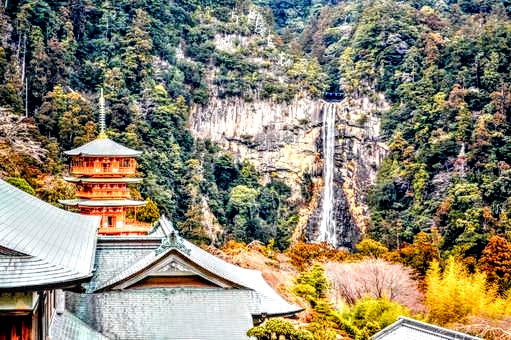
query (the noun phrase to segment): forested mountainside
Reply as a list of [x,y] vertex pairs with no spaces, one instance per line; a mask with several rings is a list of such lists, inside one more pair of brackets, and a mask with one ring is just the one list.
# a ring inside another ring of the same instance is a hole
[[[431,260],[442,260],[454,281],[469,272],[456,272],[446,259],[456,257],[472,272],[486,271],[490,281],[498,284],[497,296],[510,288],[511,265],[507,251],[511,237],[510,59],[511,51],[511,2],[504,0],[402,0],[325,0],[293,1],[271,0],[173,0],[72,0],[66,1],[0,0],[0,176],[51,203],[73,196],[73,189],[61,180],[67,161],[62,152],[97,137],[97,100],[99,89],[103,87],[107,103],[107,136],[132,148],[143,150],[139,170],[146,177],[136,197],[152,200],[186,236],[202,244],[222,245],[229,240],[269,244],[270,252],[288,249],[292,240],[321,241],[325,226],[334,229],[328,235],[336,246],[410,265],[421,281],[421,288],[442,284],[438,267],[425,279]],[[314,307],[325,292],[298,293]],[[428,319],[441,323],[464,322],[466,316]],[[302,252],[313,258],[322,252],[299,243]],[[154,219],[154,209],[140,214],[148,221]],[[303,274],[301,281],[316,282]]]

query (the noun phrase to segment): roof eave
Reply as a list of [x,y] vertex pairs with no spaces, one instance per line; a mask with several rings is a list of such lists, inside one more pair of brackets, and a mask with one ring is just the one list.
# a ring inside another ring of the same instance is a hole
[[289,311],[284,312],[268,313],[260,312],[262,313],[252,314],[252,315],[257,317],[261,317],[265,316],[268,317],[290,317],[305,310],[305,308],[298,307],[297,309]]
[[64,289],[65,290],[90,281],[93,275],[94,274],[90,273],[85,276],[82,276],[67,280],[63,281],[53,282],[42,284],[24,286],[4,287],[0,287],[0,293],[13,292],[41,291],[45,290]]
[[93,216],[96,218],[97,222],[95,225],[95,229],[93,237],[93,248],[92,246],[93,251],[91,253],[91,259],[89,269],[90,277],[94,276],[93,275],[95,264],[96,255],[97,243],[98,243],[97,232],[100,226],[101,218],[100,216]]

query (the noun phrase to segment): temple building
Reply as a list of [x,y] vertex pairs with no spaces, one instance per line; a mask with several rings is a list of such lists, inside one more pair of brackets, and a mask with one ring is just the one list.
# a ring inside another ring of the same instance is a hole
[[[81,284],[90,280],[93,274],[96,242],[96,233],[99,226],[99,217],[86,216],[62,210],[44,202],[0,180],[0,340],[17,339],[21,340],[38,339],[48,339],[51,326],[57,315],[64,320],[64,294],[62,289],[81,290]],[[88,327],[83,327],[81,331],[87,334]]]
[[136,221],[136,208],[145,205],[145,201],[131,200],[128,185],[142,181],[136,174],[136,158],[141,152],[125,147],[105,137],[104,102],[101,94],[100,133],[97,139],[65,153],[71,157],[70,174],[65,180],[77,184],[76,199],[59,201],[78,210],[79,214],[56,208],[0,180],[0,339],[103,340],[107,339],[152,340],[248,340],[247,331],[267,318],[278,316],[292,316],[303,309],[286,301],[265,281],[260,272],[239,267],[220,259],[181,237],[164,215],[155,225],[144,225]]
[[[222,339],[237,340],[248,340],[246,333],[252,327],[268,318],[278,316],[292,316],[303,309],[286,301],[269,286],[259,271],[245,269],[227,262],[211,254],[181,237],[166,218],[162,217],[151,234],[144,236],[121,236],[115,237],[99,236],[96,254],[96,270],[92,279],[83,292],[66,292],[66,308],[70,313],[96,332],[109,339],[183,340],[187,339],[216,340]],[[67,340],[81,339],[68,336]]]
[[271,288],[258,271],[241,268],[216,257],[181,237],[166,218],[162,217],[148,235],[97,236],[96,232],[100,225],[100,217],[77,214],[54,207],[0,180],[0,339],[40,340],[106,340],[110,339],[185,340],[197,339],[206,340],[248,340],[246,333],[250,328],[268,318],[278,316],[292,316],[303,309],[286,301]]
[[101,216],[101,227],[98,233],[102,235],[143,235],[148,233],[152,224],[136,221],[136,208],[143,206],[147,202],[131,199],[128,185],[142,182],[142,178],[137,177],[137,165],[136,158],[142,153],[119,144],[106,137],[105,130],[105,112],[103,95],[101,90],[100,105],[100,133],[97,139],[79,147],[65,152],[71,159],[69,170],[70,176],[64,177],[66,181],[76,184],[75,199],[59,201],[68,207],[75,207],[81,214]]

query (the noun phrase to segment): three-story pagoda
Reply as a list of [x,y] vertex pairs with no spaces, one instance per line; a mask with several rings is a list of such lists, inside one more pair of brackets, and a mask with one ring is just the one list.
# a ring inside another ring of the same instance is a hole
[[103,92],[101,90],[100,103],[100,133],[98,138],[77,148],[63,152],[72,158],[69,168],[70,176],[63,178],[77,185],[77,189],[75,193],[76,199],[59,201],[64,205],[77,208],[83,214],[101,216],[101,226],[98,232],[101,235],[146,235],[152,226],[147,223],[143,223],[136,220],[136,209],[146,204],[146,202],[131,199],[128,185],[141,182],[142,178],[137,177],[136,169],[137,165],[136,159],[142,152],[134,150],[117,143],[108,138],[105,133],[105,116]]

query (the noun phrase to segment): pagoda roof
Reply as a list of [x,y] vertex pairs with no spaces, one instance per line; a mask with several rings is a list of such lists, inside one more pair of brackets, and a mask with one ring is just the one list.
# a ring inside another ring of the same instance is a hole
[[143,178],[128,177],[104,178],[103,177],[99,178],[93,177],[95,178],[89,177],[64,177],[63,179],[68,182],[77,183],[81,182],[86,183],[139,183],[143,181]]
[[108,138],[98,138],[94,140],[74,149],[63,152],[67,155],[74,156],[107,156],[116,157],[114,156],[123,157],[134,157],[139,156],[142,152],[124,146]]
[[83,215],[66,211],[53,206],[1,180],[0,182],[0,290],[32,290],[47,287],[65,287],[90,278],[92,274],[96,242],[96,233],[100,223],[100,217]]
[[146,201],[123,199],[99,200],[75,199],[71,199],[67,200],[59,200],[59,203],[69,206],[97,207],[115,207],[126,206],[135,207],[147,205]]

